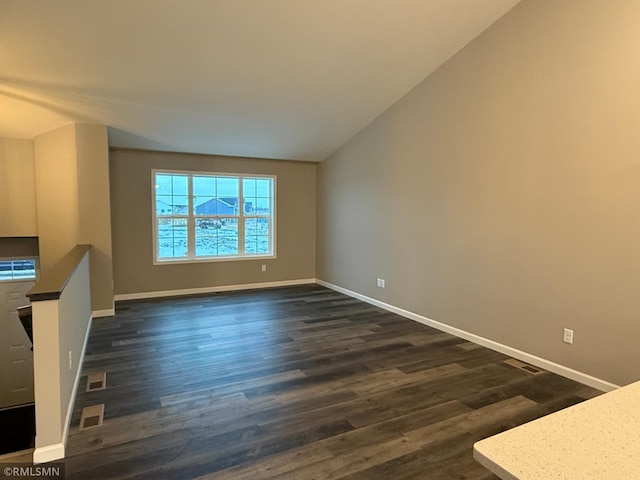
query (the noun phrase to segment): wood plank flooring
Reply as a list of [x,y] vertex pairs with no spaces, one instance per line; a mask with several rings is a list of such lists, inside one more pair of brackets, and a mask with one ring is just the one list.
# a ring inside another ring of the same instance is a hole
[[[497,479],[472,459],[472,444],[477,440],[599,394],[600,392],[545,371],[534,375],[505,363],[507,357],[314,284],[298,287],[226,293],[205,296],[118,303],[115,318],[94,320],[85,357],[81,387],[89,374],[107,372],[106,390],[78,393],[67,446],[66,479],[209,479],[213,480],[310,479]],[[104,403],[104,425],[80,431],[78,427],[82,407]]]

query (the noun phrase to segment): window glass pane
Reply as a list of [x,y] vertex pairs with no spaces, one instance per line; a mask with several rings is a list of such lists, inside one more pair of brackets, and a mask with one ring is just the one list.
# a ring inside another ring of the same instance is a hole
[[238,225],[237,218],[226,218],[200,218],[196,219],[196,230],[195,234],[196,256],[226,256],[238,254]]
[[201,197],[197,198],[196,197],[195,210],[196,215],[238,215],[237,206],[237,198],[225,197],[226,198],[212,197]]
[[202,215],[217,214],[217,201],[215,198],[217,189],[216,186],[216,177],[208,176],[193,176],[194,209],[196,215]]
[[173,175],[163,174],[155,174],[155,187],[156,195],[172,195],[172,184],[171,180]]
[[271,195],[271,189],[272,179],[256,179],[256,196],[261,197],[265,197],[269,198]]
[[201,208],[201,214],[232,215],[238,215],[239,193],[239,179],[236,177],[217,177],[216,182],[216,195],[210,205]]
[[172,204],[173,214],[178,215],[186,215],[189,213],[188,196],[172,196]]
[[168,215],[171,211],[171,207],[170,203],[171,199],[170,197],[156,195],[155,200],[156,205],[155,210],[156,215]]
[[245,198],[250,197],[255,197],[256,195],[256,180],[253,178],[246,178],[244,179],[243,180],[243,193]]
[[250,218],[245,220],[245,254],[250,255],[262,255],[270,253],[269,238],[269,219],[265,218]]
[[268,215],[270,212],[270,199],[268,198],[256,198],[255,214],[264,215]]
[[0,261],[0,280],[8,280],[12,279],[13,275],[12,261]]
[[36,274],[35,267],[35,260],[14,260],[13,265],[14,279],[22,279],[35,278]]
[[184,175],[156,174],[155,179],[156,211],[156,215],[184,215],[188,214],[188,176]]
[[194,207],[196,215],[209,215],[218,213],[217,205],[218,201],[215,197],[205,196],[195,196],[194,199]]
[[177,195],[188,195],[188,175],[178,175],[157,173],[155,176],[155,181],[156,195],[166,195],[170,196]]
[[173,201],[173,197],[169,196],[163,196],[156,196],[156,215],[174,215]]
[[177,195],[188,195],[188,183],[189,177],[186,175],[172,175],[172,195],[176,196]]
[[238,198],[239,194],[239,181],[237,177],[217,177],[217,188],[216,195],[222,198],[227,197]]
[[270,213],[272,183],[272,179],[256,178],[243,180],[244,205],[244,213],[247,215],[269,215]]
[[36,260],[32,259],[26,260],[16,260],[0,261],[0,281],[9,281],[33,279],[36,279]]
[[181,258],[187,256],[188,240],[187,223],[187,219],[181,218],[176,219],[168,218],[162,218],[158,220],[158,258]]
[[193,195],[198,196],[207,196],[211,197],[216,196],[216,177],[208,176],[193,176]]

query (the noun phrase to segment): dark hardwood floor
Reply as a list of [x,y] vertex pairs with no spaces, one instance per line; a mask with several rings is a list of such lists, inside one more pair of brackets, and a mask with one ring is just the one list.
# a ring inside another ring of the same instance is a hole
[[[91,330],[65,458],[67,479],[276,479],[497,479],[472,459],[472,446],[475,441],[601,393],[548,372],[533,374],[505,363],[508,357],[316,285],[118,304],[115,318],[94,320]],[[104,425],[80,431],[78,427],[82,407],[104,403]],[[94,392],[83,392],[87,374],[107,372],[107,389]]]

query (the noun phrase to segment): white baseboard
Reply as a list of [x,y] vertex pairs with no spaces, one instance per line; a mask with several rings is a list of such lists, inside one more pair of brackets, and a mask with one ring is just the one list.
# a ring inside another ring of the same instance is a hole
[[111,317],[115,315],[115,308],[110,308],[112,309],[96,310],[92,311],[92,318],[94,318]]
[[64,458],[64,454],[65,446],[62,442],[57,444],[49,445],[42,447],[36,448],[33,453],[33,463],[37,464],[49,462],[57,460]]
[[330,283],[316,279],[316,283],[349,296],[426,325],[491,349],[565,377],[606,392],[621,388],[619,386],[601,379],[531,354],[466,331],[400,308]]
[[186,289],[144,292],[125,294],[115,294],[115,301],[132,300],[178,296],[213,293],[242,290],[269,288],[287,286],[291,286],[316,283],[316,278],[310,278],[306,279],[301,279],[282,281],[269,282],[245,284],[208,287]]

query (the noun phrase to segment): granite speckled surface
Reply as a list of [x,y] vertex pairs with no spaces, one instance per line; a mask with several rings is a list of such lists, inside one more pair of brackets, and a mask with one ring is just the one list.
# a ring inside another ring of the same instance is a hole
[[621,388],[480,441],[474,445],[474,459],[504,480],[591,480],[631,480],[640,479],[640,381]]

